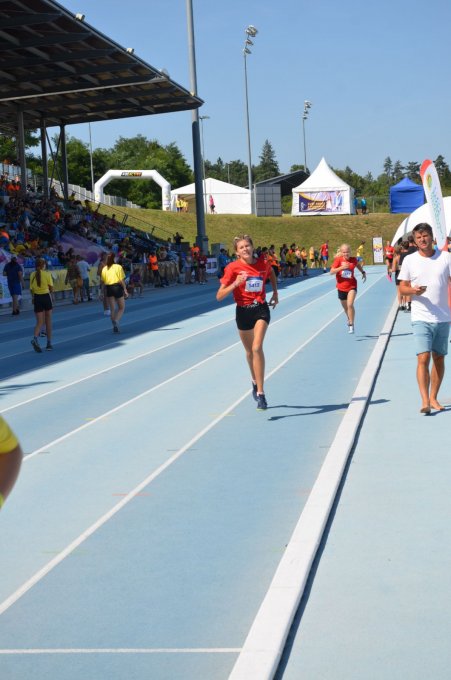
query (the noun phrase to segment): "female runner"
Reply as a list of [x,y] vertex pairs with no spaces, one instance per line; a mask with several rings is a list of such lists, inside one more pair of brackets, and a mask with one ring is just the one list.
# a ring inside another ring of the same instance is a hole
[[125,300],[128,296],[128,293],[125,282],[125,273],[121,265],[115,263],[115,253],[110,253],[107,258],[105,265],[101,271],[101,279],[105,286],[105,291],[110,311],[111,319],[114,333],[119,333],[119,328],[118,324],[125,310]]
[[[220,302],[232,291],[236,304],[236,321],[240,337],[245,349],[252,379],[252,394],[257,403],[257,410],[266,410],[267,404],[264,389],[265,358],[263,351],[263,342],[270,320],[270,313],[269,306],[275,307],[278,303],[277,281],[271,263],[262,258],[255,258],[252,239],[246,235],[234,238],[234,246],[237,258],[226,266],[216,298]],[[269,304],[266,301],[265,283],[269,278],[273,292]]]
[[336,276],[338,296],[348,320],[348,333],[354,334],[354,324],[355,314],[354,303],[357,291],[357,281],[354,275],[355,267],[361,272],[363,281],[366,282],[366,274],[361,265],[355,257],[351,257],[351,250],[349,244],[342,244],[340,248],[340,252],[335,258],[329,273]]
[[30,274],[30,287],[36,320],[34,331],[34,336],[31,343],[35,351],[39,353],[43,351],[38,340],[41,330],[45,322],[47,341],[46,350],[53,350],[52,339],[52,315],[53,303],[52,299],[53,285],[53,281],[51,273],[45,270],[46,262],[43,258],[37,258],[35,265],[35,271]]

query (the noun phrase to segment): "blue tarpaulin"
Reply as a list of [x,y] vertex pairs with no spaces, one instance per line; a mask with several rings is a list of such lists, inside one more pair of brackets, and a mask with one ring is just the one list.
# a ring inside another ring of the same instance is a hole
[[424,191],[422,186],[413,182],[413,181],[408,178],[404,178],[397,184],[390,188],[390,213],[411,213],[419,207],[424,204],[425,200]]

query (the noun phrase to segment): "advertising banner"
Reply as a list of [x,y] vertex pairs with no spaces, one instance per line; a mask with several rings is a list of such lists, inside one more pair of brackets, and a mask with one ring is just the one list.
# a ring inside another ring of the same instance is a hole
[[299,193],[299,212],[318,212],[343,213],[344,196],[344,191],[338,190],[334,191],[304,192]]
[[0,304],[7,304],[12,302],[12,300],[7,283],[7,278],[1,275],[0,276]]
[[439,178],[433,162],[427,159],[423,163],[420,169],[420,172],[427,201],[431,209],[432,217],[432,227],[434,238],[436,239],[438,250],[444,250],[447,246],[447,232],[443,200]]
[[373,260],[374,264],[380,264],[384,262],[383,241],[382,237],[373,237]]

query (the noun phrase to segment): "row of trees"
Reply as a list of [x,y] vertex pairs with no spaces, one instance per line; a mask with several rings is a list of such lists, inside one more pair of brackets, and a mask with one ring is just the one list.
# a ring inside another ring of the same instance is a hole
[[[156,140],[150,140],[141,135],[130,138],[120,137],[111,149],[98,148],[93,151],[94,181],[98,180],[109,168],[140,169],[156,169],[174,188],[191,183],[194,179],[192,169],[175,143],[163,146]],[[383,172],[375,178],[370,171],[362,177],[348,166],[343,170],[334,169],[337,174],[355,189],[357,196],[388,196],[389,188],[405,176],[420,183],[420,164],[414,160],[404,164],[387,156],[383,164]],[[108,193],[121,196],[144,207],[155,208],[161,207],[161,190],[153,181],[115,180],[108,185]],[[74,137],[67,136],[68,175],[70,183],[91,189],[90,153],[88,144]],[[214,163],[205,158],[205,175],[243,187],[248,187],[248,165],[241,160],[233,160],[226,163],[219,157]],[[274,149],[268,139],[263,144],[258,165],[253,165],[253,181],[258,182],[281,174]],[[451,193],[451,171],[443,156],[439,155],[434,162],[445,193]],[[16,158],[16,142],[12,137],[0,136],[0,157],[13,163]],[[41,159],[32,152],[27,155],[27,165],[37,174],[41,174]],[[58,179],[61,175],[61,160],[58,156],[55,168],[53,159],[49,164],[49,174]],[[26,145],[29,150],[39,145],[39,139],[31,132],[27,132]],[[290,172],[305,168],[301,165],[293,165]],[[53,144],[55,149],[58,141],[54,139]]]

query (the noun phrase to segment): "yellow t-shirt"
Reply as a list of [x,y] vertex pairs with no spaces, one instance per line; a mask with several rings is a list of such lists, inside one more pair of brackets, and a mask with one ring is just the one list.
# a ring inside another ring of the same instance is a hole
[[358,257],[363,257],[364,246],[362,245],[361,245],[357,248],[356,255]]
[[53,280],[52,276],[50,272],[46,270],[41,270],[41,285],[39,286],[36,280],[36,272],[32,272],[30,276],[30,291],[33,295],[36,294],[42,295],[51,292],[49,287],[53,287]]
[[125,279],[125,274],[122,266],[117,264],[113,264],[109,269],[106,265],[102,270],[101,275],[102,280],[105,285],[113,285],[119,283]]
[[0,415],[0,455],[3,454],[8,453],[14,449],[18,446],[18,441],[14,434],[4,419]]

